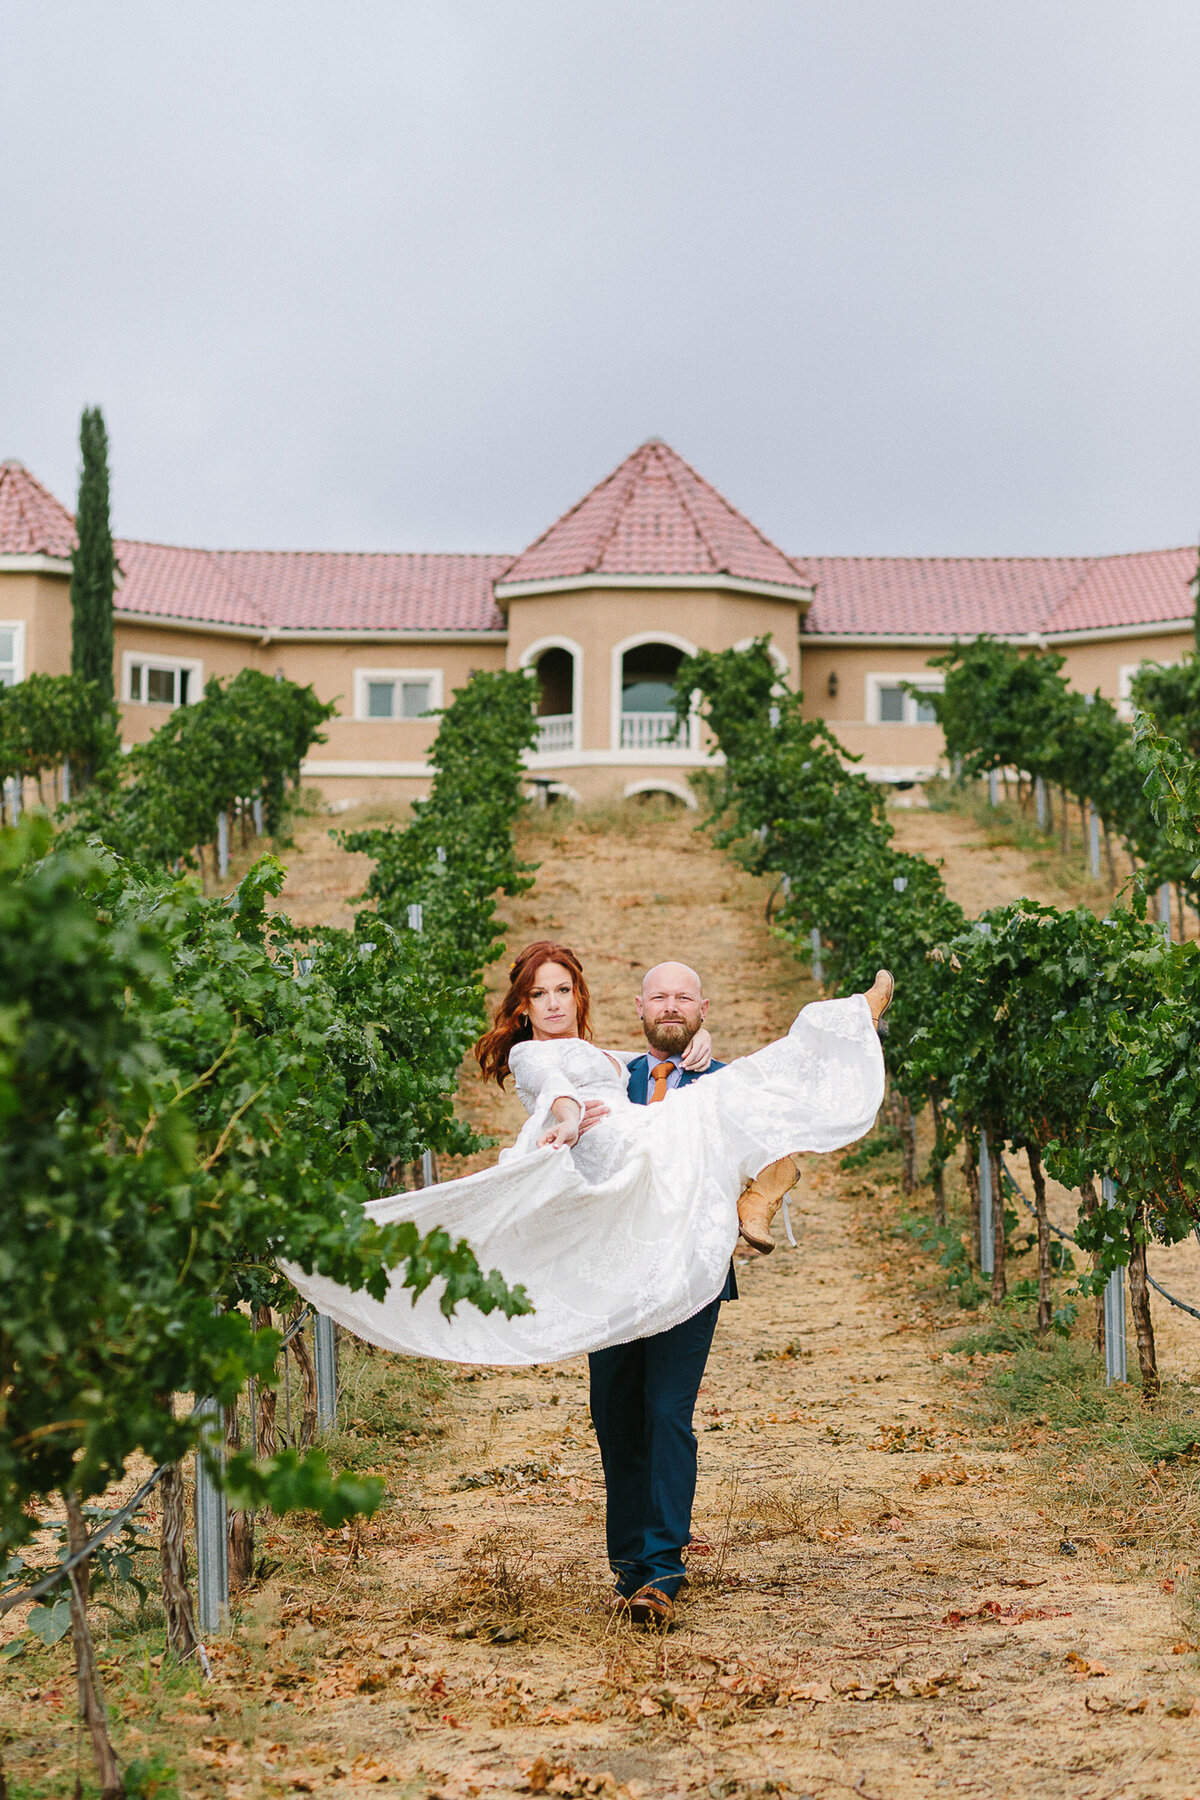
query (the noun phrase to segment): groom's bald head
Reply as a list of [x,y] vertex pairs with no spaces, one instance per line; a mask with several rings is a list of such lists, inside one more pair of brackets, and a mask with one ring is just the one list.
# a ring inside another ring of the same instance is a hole
[[697,972],[689,966],[680,962],[669,961],[653,966],[644,976],[641,986],[641,995],[644,1001],[651,992],[667,988],[674,992],[691,992],[698,1003],[704,998],[701,979]]
[[635,1002],[647,1040],[653,1048],[668,1056],[681,1054],[705,1020],[708,1008],[699,975],[690,966],[677,962],[663,962],[648,970]]

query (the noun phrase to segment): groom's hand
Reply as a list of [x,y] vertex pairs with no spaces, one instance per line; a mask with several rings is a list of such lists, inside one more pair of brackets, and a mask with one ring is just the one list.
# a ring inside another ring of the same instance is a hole
[[610,1108],[602,1102],[596,1101],[587,1101],[584,1106],[578,1129],[580,1137],[595,1125],[610,1114]]
[[689,1072],[698,1073],[707,1069],[712,1059],[712,1036],[705,1027],[701,1026],[688,1045],[681,1058],[682,1067]]

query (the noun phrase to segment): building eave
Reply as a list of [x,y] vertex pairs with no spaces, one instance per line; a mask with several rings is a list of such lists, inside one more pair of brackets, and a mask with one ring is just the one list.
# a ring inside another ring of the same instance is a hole
[[0,553],[0,573],[37,573],[69,578],[72,570],[71,558],[57,558],[44,553]]
[[1041,636],[1044,644],[1065,646],[1087,642],[1118,641],[1138,638],[1193,633],[1195,618],[1190,614],[1180,619],[1128,625],[1091,628],[1074,631],[1048,631]]
[[491,629],[479,631],[415,629],[301,628],[268,628],[168,615],[142,613],[125,609],[114,609],[114,620],[119,623],[209,635],[255,640],[263,646],[288,642],[370,642],[507,644],[508,631]]
[[723,574],[628,574],[585,573],[577,576],[507,583],[502,581],[493,584],[493,592],[498,604],[513,599],[599,589],[722,591],[783,600],[805,607],[811,603],[815,593],[814,586],[793,586],[738,578]]

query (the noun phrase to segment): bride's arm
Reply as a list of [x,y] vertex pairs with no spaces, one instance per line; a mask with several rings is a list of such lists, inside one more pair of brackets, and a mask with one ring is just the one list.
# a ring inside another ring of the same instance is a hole
[[569,1147],[578,1141],[582,1109],[580,1101],[561,1096],[551,1103],[550,1111],[558,1122],[555,1127],[538,1138],[536,1147]]
[[537,1147],[550,1146],[556,1148],[572,1145],[577,1141],[583,1108],[582,1098],[559,1064],[557,1045],[547,1042],[525,1041],[513,1046],[509,1056],[509,1067],[515,1079],[519,1098],[532,1118],[552,1116],[557,1124],[537,1138]]

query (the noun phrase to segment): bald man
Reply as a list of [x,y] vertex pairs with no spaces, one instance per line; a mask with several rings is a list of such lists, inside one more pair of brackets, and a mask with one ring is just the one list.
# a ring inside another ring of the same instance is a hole
[[[693,1317],[667,1331],[590,1355],[590,1405],[605,1472],[607,1549],[619,1599],[636,1623],[664,1628],[673,1620],[675,1596],[685,1579],[683,1551],[690,1539],[697,1466],[693,1413],[722,1301],[738,1297],[732,1263],[722,1294]],[[652,1104],[724,1065],[714,1060],[700,1073],[684,1068],[683,1056],[710,1009],[698,973],[683,963],[667,962],[648,970],[635,1003],[650,1050],[630,1064],[628,1094],[635,1104]]]

